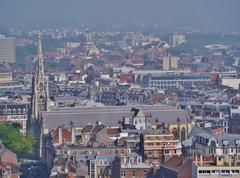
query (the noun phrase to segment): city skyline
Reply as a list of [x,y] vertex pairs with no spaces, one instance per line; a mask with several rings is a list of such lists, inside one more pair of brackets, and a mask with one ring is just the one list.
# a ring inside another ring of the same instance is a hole
[[79,25],[83,23],[90,24],[103,24],[107,25],[114,24],[125,24],[130,25],[138,23],[151,24],[156,24],[162,28],[184,28],[188,29],[213,32],[216,31],[223,32],[236,31],[240,28],[240,23],[238,19],[240,13],[238,9],[240,2],[236,0],[226,1],[228,0],[197,1],[185,0],[181,1],[173,0],[168,1],[164,0],[156,1],[135,0],[129,1],[125,0],[121,1],[113,1],[109,0],[97,1],[93,0],[87,1],[66,1],[62,0],[42,1],[31,1],[27,0],[23,1],[18,1],[14,0],[10,1],[3,0],[0,9],[0,16],[1,26],[25,25],[34,24],[41,26],[42,25]]

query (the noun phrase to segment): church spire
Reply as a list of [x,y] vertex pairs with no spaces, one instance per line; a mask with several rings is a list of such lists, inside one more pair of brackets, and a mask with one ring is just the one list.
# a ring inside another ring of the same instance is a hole
[[38,48],[37,52],[36,71],[35,76],[33,80],[33,84],[32,89],[33,87],[32,100],[31,106],[32,112],[32,119],[38,119],[40,110],[41,111],[46,111],[49,109],[48,88],[48,82],[47,77],[44,73],[44,69],[43,56],[41,40],[41,36],[39,34],[38,39]]
[[28,120],[28,132],[35,138],[36,142],[34,146],[34,152],[36,156],[41,157],[42,157],[42,135],[43,125],[44,123],[40,113],[43,111],[47,111],[49,108],[49,104],[48,83],[48,79],[46,75],[44,73],[43,52],[42,51],[41,36],[39,36],[38,39],[38,48],[37,53],[36,68],[36,72],[32,82],[32,88],[31,103],[31,107]]
[[36,75],[37,79],[37,84],[38,84],[43,80],[45,80],[45,76],[46,77],[44,73],[43,57],[42,48],[41,40],[41,36],[39,34],[38,39],[38,43],[37,58],[37,69],[36,67],[37,71],[36,69],[37,73]]

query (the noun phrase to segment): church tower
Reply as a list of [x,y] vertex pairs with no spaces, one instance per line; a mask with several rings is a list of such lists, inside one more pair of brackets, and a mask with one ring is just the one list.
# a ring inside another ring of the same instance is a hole
[[32,85],[31,106],[28,121],[28,133],[33,136],[35,140],[35,144],[33,150],[34,153],[36,157],[42,157],[42,145],[43,123],[41,115],[41,111],[47,111],[49,108],[49,104],[48,85],[48,81],[47,77],[44,72],[43,57],[41,41],[41,37],[39,35],[38,40],[38,48],[37,53],[36,68],[36,72],[34,78],[33,76]]

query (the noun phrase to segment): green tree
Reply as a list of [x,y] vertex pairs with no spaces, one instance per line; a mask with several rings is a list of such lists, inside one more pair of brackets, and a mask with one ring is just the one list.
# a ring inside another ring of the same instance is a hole
[[32,153],[32,149],[34,142],[34,141],[33,137],[29,136],[25,136],[20,133],[19,129],[16,128],[10,124],[6,124],[0,124],[0,141],[1,139],[4,145],[15,153],[16,153],[19,158],[21,158],[27,155]]

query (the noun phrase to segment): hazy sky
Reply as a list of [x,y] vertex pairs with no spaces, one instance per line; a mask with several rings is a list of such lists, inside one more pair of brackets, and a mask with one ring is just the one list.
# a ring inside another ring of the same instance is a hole
[[234,31],[240,31],[240,0],[0,0],[0,25],[6,25],[35,23],[48,24],[73,24],[88,23],[107,24],[128,23],[126,24],[141,22],[152,23],[156,23],[164,26],[175,25],[190,26],[196,28],[207,28],[210,30],[216,29]]

